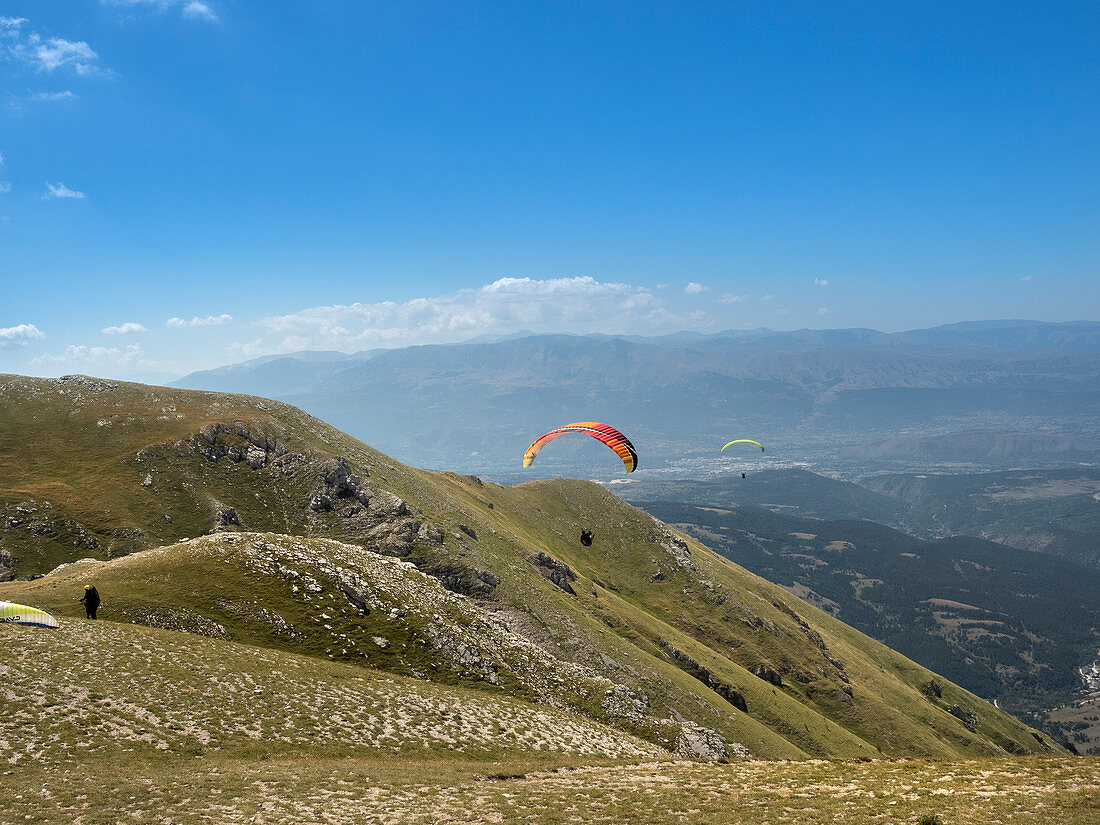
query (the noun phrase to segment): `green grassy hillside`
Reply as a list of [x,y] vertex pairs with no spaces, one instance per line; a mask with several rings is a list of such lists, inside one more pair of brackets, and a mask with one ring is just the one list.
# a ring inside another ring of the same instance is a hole
[[1100,573],[1092,568],[971,537],[924,541],[871,522],[796,518],[753,508],[732,509],[653,501],[640,506],[707,543],[718,552],[825,609],[833,615],[1013,711],[1037,713],[1076,698],[1083,691],[1079,668],[1093,660],[1100,645]]
[[[0,585],[0,598],[40,605],[74,617],[83,583],[95,582],[104,596],[103,618],[190,631],[213,638],[334,660],[565,708],[689,756],[750,754],[762,757],[916,755],[943,757],[1051,750],[1057,746],[997,709],[708,550],[590,483],[558,479],[501,488],[478,479],[409,468],[289,406],[254,398],[75,379],[4,378],[0,380],[0,494],[9,514],[1,535],[6,567],[24,577],[89,556],[44,578]],[[578,540],[583,527],[596,535],[590,548]],[[943,686],[939,696],[925,696],[933,678]]]

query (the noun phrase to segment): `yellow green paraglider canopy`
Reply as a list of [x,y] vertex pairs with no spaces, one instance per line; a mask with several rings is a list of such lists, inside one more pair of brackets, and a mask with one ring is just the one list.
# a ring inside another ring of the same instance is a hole
[[724,446],[720,452],[724,452],[726,448],[734,444],[743,443],[749,443],[754,444],[760,448],[763,453],[764,449],[763,445],[756,441],[749,439],[738,439],[729,442]]

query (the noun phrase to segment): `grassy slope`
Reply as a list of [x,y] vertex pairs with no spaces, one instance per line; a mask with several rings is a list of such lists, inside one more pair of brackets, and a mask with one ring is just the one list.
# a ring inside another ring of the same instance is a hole
[[[1021,724],[953,685],[945,685],[943,700],[931,704],[918,690],[933,674],[657,523],[593,484],[559,480],[502,488],[475,479],[408,468],[291,407],[261,399],[130,385],[3,378],[0,389],[0,498],[36,511],[20,521],[41,519],[55,535],[35,535],[22,524],[5,529],[2,540],[24,573],[82,556],[104,557],[209,532],[219,507],[234,506],[244,528],[340,539],[384,551],[386,531],[410,522],[438,527],[443,543],[413,540],[410,558],[427,569],[447,564],[465,574],[491,573],[499,579],[481,601],[542,648],[648,698],[649,718],[688,718],[761,756],[915,754],[946,756],[1051,747]],[[223,564],[213,567],[177,550],[170,565],[153,556],[128,579],[120,566],[67,568],[73,584],[46,599],[51,580],[0,585],[0,599],[37,594],[41,602],[71,615],[76,584],[94,572],[108,602],[124,616],[149,621],[150,609],[188,608],[187,620],[201,627],[221,625],[227,638],[334,656],[401,672],[420,670],[421,660],[395,661],[394,650],[336,647],[362,617],[348,616],[327,633],[315,623],[301,638],[271,632],[277,621],[256,619],[256,613],[290,614],[289,624],[310,627],[308,619],[293,616],[309,607],[279,587]],[[317,487],[319,462],[340,455],[372,486],[373,502],[395,495],[407,502],[411,514],[345,517],[338,512],[314,513],[306,504]],[[266,447],[263,467],[203,456],[202,426],[222,422],[230,429],[214,438],[245,449],[238,425]],[[505,679],[504,691],[562,704],[606,719],[615,714],[561,685],[537,688],[523,678]],[[573,596],[552,585],[532,559],[539,550],[571,566]],[[979,715],[975,733],[945,711],[948,702],[961,704]],[[99,541],[98,550],[70,546],[74,521]],[[784,675],[779,688],[748,671],[763,664]],[[583,525],[596,531],[596,543],[585,549],[576,539]],[[742,694],[749,713],[735,711],[722,692]],[[656,742],[654,729],[619,720]],[[319,594],[344,608],[336,587]],[[406,645],[418,643],[423,628],[411,627]],[[296,454],[303,460],[280,468],[279,461]]]
[[287,754],[362,755],[383,752],[438,756],[457,753],[486,760],[542,752],[598,759],[653,757],[663,753],[652,745],[581,716],[460,687],[434,685],[373,670],[273,650],[156,629],[74,619],[55,631],[0,625],[0,644],[11,652],[0,666],[5,691],[0,699],[0,740],[5,740],[4,762],[21,766],[28,762],[62,764],[75,753],[96,757],[120,752],[144,759],[161,752],[177,755],[216,753],[254,757]]
[[823,606],[840,618],[986,696],[1017,710],[1037,711],[1065,701],[1080,691],[1079,665],[1092,659],[1100,643],[1100,573],[1074,563],[969,537],[924,541],[866,521],[831,521],[800,519],[755,509],[725,509],[655,501],[642,505],[650,512],[701,539],[719,553]]

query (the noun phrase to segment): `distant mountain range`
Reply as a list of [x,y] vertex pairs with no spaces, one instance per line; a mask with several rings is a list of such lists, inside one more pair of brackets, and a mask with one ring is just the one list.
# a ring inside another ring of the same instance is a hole
[[[406,460],[430,466],[496,473],[517,466],[524,449],[540,432],[571,420],[606,420],[629,435],[640,451],[642,470],[686,460],[713,461],[724,440],[749,433],[767,443],[776,461],[808,460],[842,468],[907,469],[928,460],[978,469],[1100,460],[1100,323],[971,322],[891,334],[868,329],[683,333],[649,338],[637,336],[520,335],[488,342],[345,353],[307,352],[268,357],[185,376],[175,386],[261,395],[291,402]],[[540,456],[538,469],[544,472],[599,472],[613,466],[595,446],[561,442]],[[952,433],[979,434],[955,439],[948,450],[925,449],[920,439]]]
[[758,507],[802,518],[870,520],[894,527],[919,538],[936,539],[952,536],[976,536],[1022,550],[1055,556],[1100,569],[1100,468],[1079,467],[1059,469],[1036,469],[979,473],[894,473],[866,476],[855,483],[796,469],[755,471],[744,481],[736,473],[696,478],[649,477],[610,486],[619,496],[630,502],[669,501],[721,508]]

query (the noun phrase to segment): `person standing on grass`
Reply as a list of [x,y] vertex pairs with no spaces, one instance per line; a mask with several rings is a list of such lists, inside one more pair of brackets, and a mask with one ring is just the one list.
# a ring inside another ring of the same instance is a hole
[[87,617],[89,619],[96,619],[97,610],[100,603],[100,597],[96,588],[94,585],[86,585],[84,595],[80,601],[85,605]]

